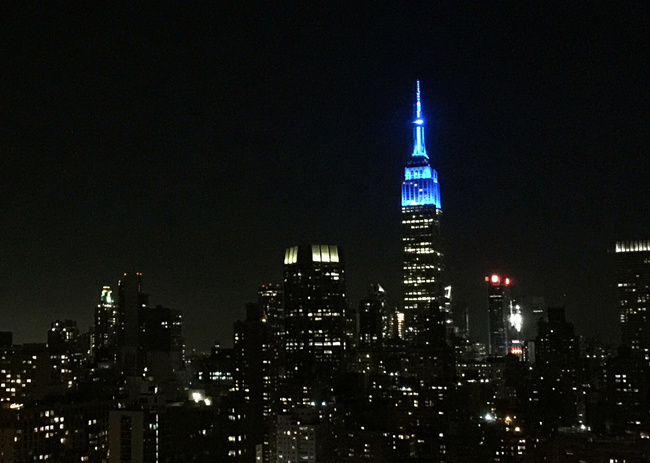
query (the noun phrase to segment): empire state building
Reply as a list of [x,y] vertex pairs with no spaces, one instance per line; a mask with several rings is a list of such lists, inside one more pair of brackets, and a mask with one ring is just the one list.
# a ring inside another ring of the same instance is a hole
[[432,167],[425,145],[424,126],[420,94],[420,84],[418,80],[417,85],[414,127],[414,149],[404,169],[404,179],[402,185],[402,202],[403,281],[404,335],[405,339],[411,341],[417,338],[419,334],[426,330],[429,323],[438,315],[443,297],[443,288],[441,280],[443,268],[443,256],[441,248],[440,219],[442,213],[437,171]]

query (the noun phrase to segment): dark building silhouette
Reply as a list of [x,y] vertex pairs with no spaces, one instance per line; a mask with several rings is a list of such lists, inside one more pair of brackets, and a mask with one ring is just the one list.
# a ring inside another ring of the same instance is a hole
[[136,376],[140,375],[142,367],[142,360],[139,354],[139,312],[141,308],[148,306],[148,295],[142,292],[142,277],[141,273],[125,273],[123,277],[118,284],[118,311],[119,315],[118,346],[120,354],[120,369],[127,376]]
[[0,331],[0,347],[8,347],[12,346],[13,342],[13,334],[12,332]]
[[[243,461],[254,461],[269,462],[276,442],[274,431],[278,409],[278,392],[281,370],[281,359],[278,354],[283,350],[277,345],[282,339],[276,334],[281,322],[275,319],[282,314],[282,292],[274,285],[263,285],[258,292],[258,302],[246,304],[246,319],[235,323],[234,331],[235,389],[241,402],[240,408],[245,418],[243,424],[245,431],[245,440]],[[255,461],[256,454],[261,458]]]
[[575,333],[573,325],[566,321],[564,307],[547,307],[547,319],[540,319],[538,323],[538,333],[535,344],[536,351],[535,368],[535,376],[529,383],[532,404],[530,410],[532,416],[531,420],[540,433],[552,433],[561,427],[573,426],[577,423],[578,413],[577,405],[578,397],[579,340]]
[[562,369],[568,369],[575,370],[580,355],[579,348],[578,337],[576,336],[573,324],[566,322],[565,307],[547,307],[547,319],[540,319],[538,323],[538,333],[535,344],[536,348],[536,363],[542,365],[547,365],[556,366]]
[[437,172],[432,166],[426,149],[424,135],[424,121],[421,108],[420,87],[418,80],[414,126],[414,149],[405,167],[401,202],[402,210],[403,268],[403,307],[405,315],[404,334],[407,340],[415,340],[419,331],[423,331],[426,318],[433,302],[439,303],[438,308],[442,307],[443,299],[442,273],[443,269],[443,255],[441,242],[440,223],[442,212]]
[[47,344],[49,351],[57,353],[63,353],[72,351],[79,337],[79,331],[76,321],[67,319],[65,320],[59,320],[52,322],[51,327],[47,334]]
[[469,307],[467,301],[453,301],[451,305],[451,310],[453,321],[454,335],[460,338],[467,339],[469,338]]
[[141,307],[138,312],[139,327],[138,348],[138,357],[143,373],[155,379],[159,384],[163,391],[168,392],[181,386],[176,383],[178,374],[184,367],[184,339],[182,333],[182,312],[177,309],[166,308],[160,305],[153,308]]
[[358,317],[359,315],[359,328],[358,341],[359,347],[366,346],[372,346],[382,344],[385,330],[384,327],[388,320],[386,304],[386,295],[384,289],[378,284],[372,284],[368,295],[359,302]]

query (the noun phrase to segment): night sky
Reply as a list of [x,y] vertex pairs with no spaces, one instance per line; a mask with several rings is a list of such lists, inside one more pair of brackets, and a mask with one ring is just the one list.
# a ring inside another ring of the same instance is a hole
[[207,348],[216,340],[232,344],[232,325],[262,283],[281,282],[284,248],[301,243],[340,244],[345,252],[349,300],[355,307],[370,283],[381,282],[396,305],[400,298],[400,187],[404,164],[411,151],[415,79],[421,80],[427,147],[441,184],[447,276],[458,298],[470,302],[472,334],[479,340],[487,339],[485,274],[497,270],[512,277],[514,297],[544,296],[549,304],[566,304],[567,315],[582,335],[601,334],[607,341],[618,341],[617,309],[610,299],[614,277],[608,250],[617,239],[650,239],[650,9],[648,2],[582,2],[583,6],[567,7],[545,2],[477,2],[473,5],[450,2],[405,3],[359,2],[359,6],[281,2],[284,7],[253,6],[253,2],[183,2],[149,9],[112,2],[59,2],[19,7],[2,13],[3,44],[0,48],[0,212],[0,330],[14,331],[14,343],[42,342],[52,320],[72,317],[84,331],[90,326],[103,284],[114,286],[125,271],[140,271],[152,303],[184,310],[184,333],[189,347]]

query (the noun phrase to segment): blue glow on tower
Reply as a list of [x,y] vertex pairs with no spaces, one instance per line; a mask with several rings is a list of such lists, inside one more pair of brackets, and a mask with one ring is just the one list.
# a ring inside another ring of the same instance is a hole
[[414,150],[412,156],[422,156],[428,158],[426,151],[425,143],[424,138],[424,127],[423,129],[424,121],[422,115],[421,105],[420,88],[420,83],[418,79],[417,83],[416,100],[416,119],[414,120],[415,128],[415,133],[414,140],[415,138]]
[[415,128],[414,132],[414,147],[413,152],[405,169],[405,174],[402,186],[402,206],[435,205],[437,209],[441,209],[440,193],[437,174],[436,170],[432,168],[426,150],[424,135],[424,120],[422,116],[420,89],[420,82],[417,80],[416,105],[416,111],[414,123]]

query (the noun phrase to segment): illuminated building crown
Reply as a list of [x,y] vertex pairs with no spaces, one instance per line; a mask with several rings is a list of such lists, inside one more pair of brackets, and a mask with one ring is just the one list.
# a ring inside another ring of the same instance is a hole
[[414,149],[405,169],[404,181],[402,185],[402,207],[408,206],[435,205],[437,209],[441,209],[441,204],[439,187],[437,173],[430,164],[429,158],[426,149],[424,137],[424,120],[422,114],[420,91],[420,82],[417,80],[416,105],[414,125]]

